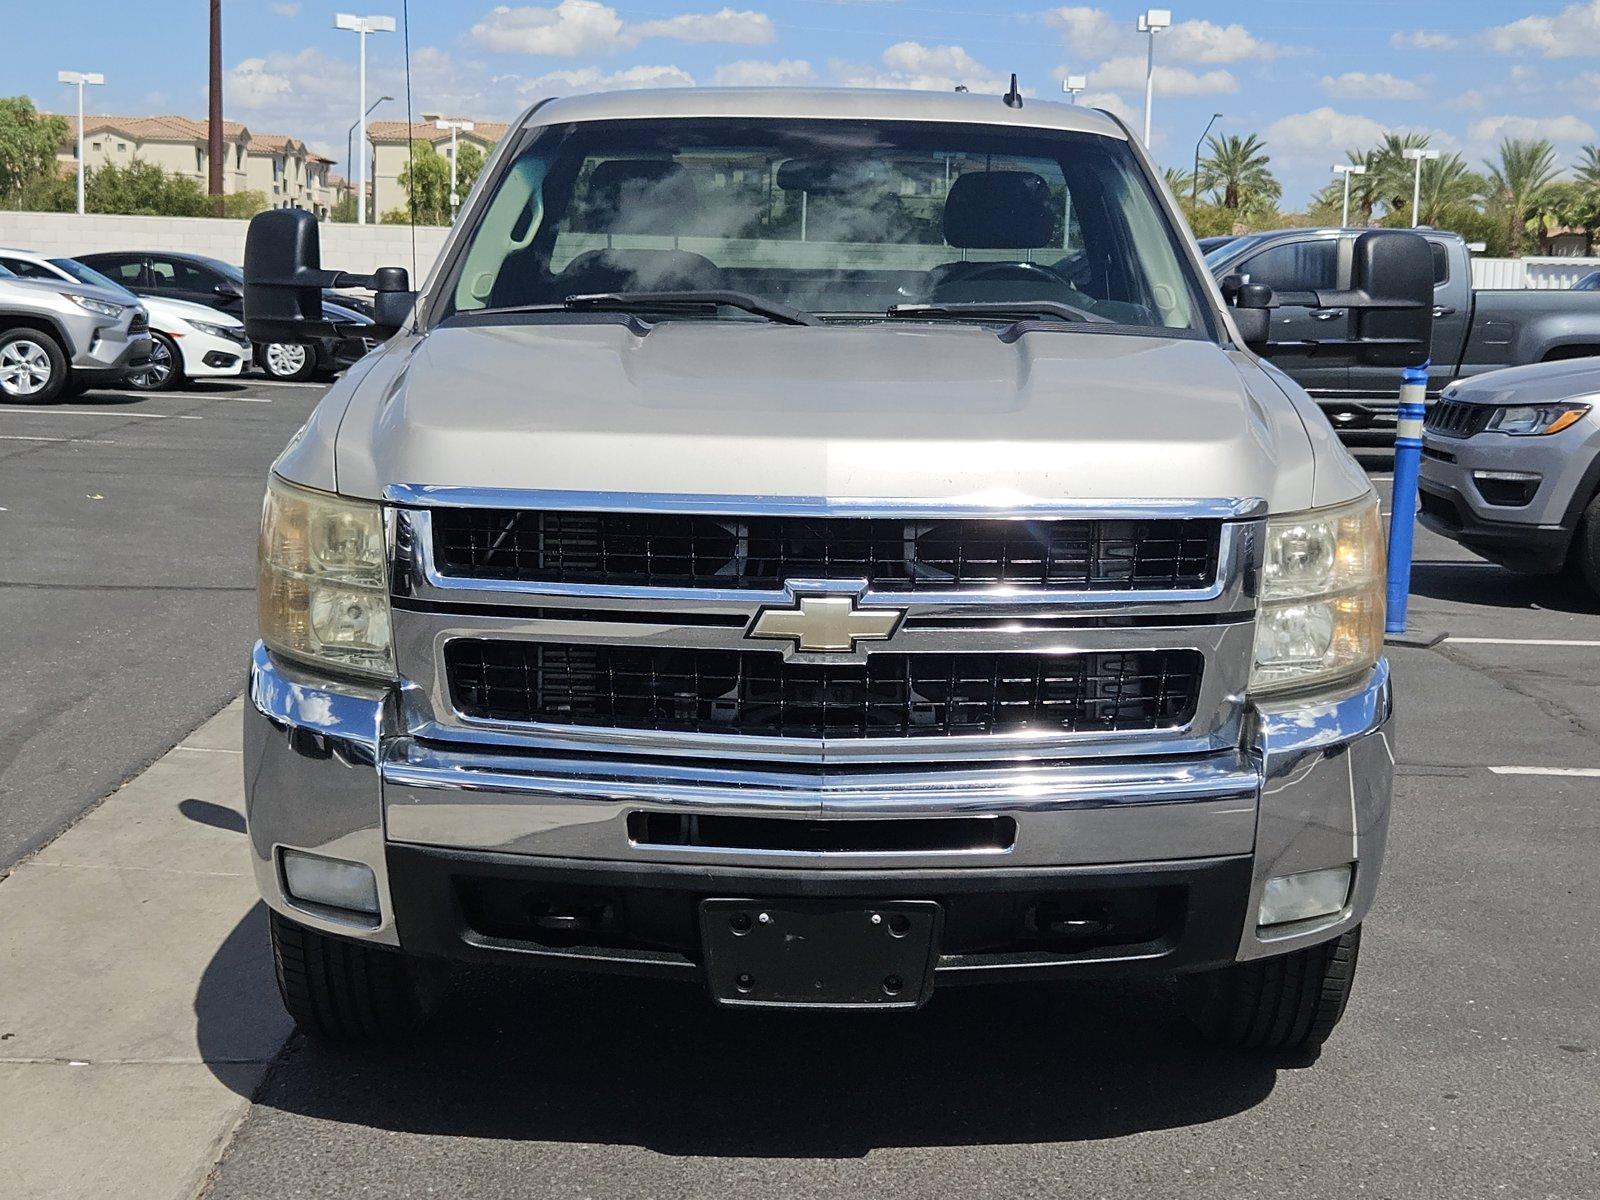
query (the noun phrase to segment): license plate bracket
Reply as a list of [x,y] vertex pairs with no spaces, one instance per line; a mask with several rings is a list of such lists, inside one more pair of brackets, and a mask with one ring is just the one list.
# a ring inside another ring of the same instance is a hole
[[709,989],[718,1004],[747,1007],[870,1008],[917,1008],[928,998],[942,925],[943,909],[936,901],[890,901],[877,904],[745,899],[707,899],[700,906],[701,937]]

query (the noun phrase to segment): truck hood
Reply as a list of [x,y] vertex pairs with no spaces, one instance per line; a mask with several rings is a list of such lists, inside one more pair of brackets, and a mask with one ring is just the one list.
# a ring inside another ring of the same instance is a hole
[[[1312,498],[1313,450],[1302,421],[1252,362],[1235,360],[1210,341],[1049,330],[1005,340],[977,326],[885,323],[812,328],[736,322],[672,321],[640,337],[621,323],[443,327],[389,350],[352,390],[337,434],[336,487],[347,495],[379,497],[387,484],[621,492],[881,499],[1045,500],[1266,497],[1277,511],[1307,506]],[[297,457],[316,460],[315,447],[305,446]]]

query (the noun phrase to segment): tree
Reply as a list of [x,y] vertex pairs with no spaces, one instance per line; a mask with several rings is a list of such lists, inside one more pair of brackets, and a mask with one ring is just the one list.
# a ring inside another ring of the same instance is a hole
[[12,199],[30,185],[56,175],[56,154],[67,136],[69,127],[65,118],[39,113],[27,96],[0,97],[0,198]]
[[1580,204],[1593,218],[1582,222],[1586,237],[1585,256],[1593,256],[1596,233],[1600,233],[1600,146],[1592,144],[1582,146],[1577,164],[1574,169],[1574,185],[1580,196]]
[[1201,162],[1201,186],[1210,191],[1223,208],[1233,212],[1248,211],[1252,212],[1273,211],[1276,201],[1282,196],[1282,187],[1270,171],[1270,158],[1265,152],[1265,144],[1254,133],[1245,138],[1230,134],[1221,136],[1213,135],[1207,139],[1208,154]]
[[1557,177],[1556,151],[1547,139],[1505,139],[1500,146],[1498,161],[1485,161],[1489,174],[1489,200],[1500,217],[1507,234],[1509,253],[1514,257],[1520,257],[1524,251],[1528,220],[1539,209],[1548,190]]
[[343,191],[330,209],[329,220],[334,222],[353,223],[357,220],[357,213],[354,192],[347,189]]
[[[1387,215],[1409,211],[1415,176],[1415,162],[1405,157],[1405,151],[1427,149],[1428,134],[1409,132],[1404,134],[1385,133],[1380,143],[1365,155],[1365,164],[1368,169],[1365,191],[1376,204],[1381,204]],[[1370,220],[1372,210],[1369,206],[1367,212]]]
[[1463,157],[1457,152],[1438,159],[1424,161],[1421,174],[1420,224],[1439,227],[1445,213],[1474,205],[1480,198],[1486,186],[1484,180],[1469,169]]
[[[448,158],[428,142],[412,143],[410,160],[400,173],[399,182],[407,197],[409,207],[384,213],[384,223],[408,223],[414,219],[418,224],[445,225],[451,221],[450,186],[450,166]],[[485,162],[482,150],[473,142],[457,141],[457,191],[463,198]]]
[[248,190],[223,195],[222,201],[222,216],[234,219],[247,219],[264,210],[268,207],[267,199],[264,193],[258,190]]

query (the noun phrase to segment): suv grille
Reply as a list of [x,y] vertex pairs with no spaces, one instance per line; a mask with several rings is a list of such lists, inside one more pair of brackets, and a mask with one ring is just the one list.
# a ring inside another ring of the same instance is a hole
[[1483,431],[1495,409],[1492,405],[1469,404],[1457,401],[1442,400],[1429,406],[1425,420],[1425,429],[1429,432],[1452,438],[1468,438]]
[[785,661],[777,652],[654,648],[457,639],[444,648],[448,681],[454,706],[470,718],[597,727],[796,738],[933,737],[1022,732],[1107,732],[1177,728],[1193,718],[1200,686],[1202,656],[1194,650],[1152,650],[1066,654],[872,654],[864,664],[816,665]]
[[788,579],[864,579],[880,590],[958,589],[1001,585],[1092,590],[1194,589],[1208,587],[1215,577],[1221,525],[1217,520],[913,520],[870,518],[746,517],[448,508],[432,512],[434,560],[443,575],[532,582],[604,585],[777,589]]

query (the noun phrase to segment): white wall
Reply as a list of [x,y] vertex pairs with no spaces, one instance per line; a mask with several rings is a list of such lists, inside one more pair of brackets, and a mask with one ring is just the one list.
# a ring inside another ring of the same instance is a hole
[[[0,211],[0,246],[27,249],[54,256],[130,250],[168,250],[201,254],[242,265],[247,221],[226,219],[88,215]],[[407,226],[324,223],[319,227],[323,268],[368,273],[381,266],[412,266],[412,230]],[[418,227],[415,232],[415,265],[413,286],[421,284],[441,248],[448,229],[440,227]]]
[[1474,257],[1472,261],[1474,286],[1479,288],[1500,289],[1568,289],[1581,277],[1600,268],[1600,259],[1568,257],[1532,257],[1520,259],[1505,259]]

